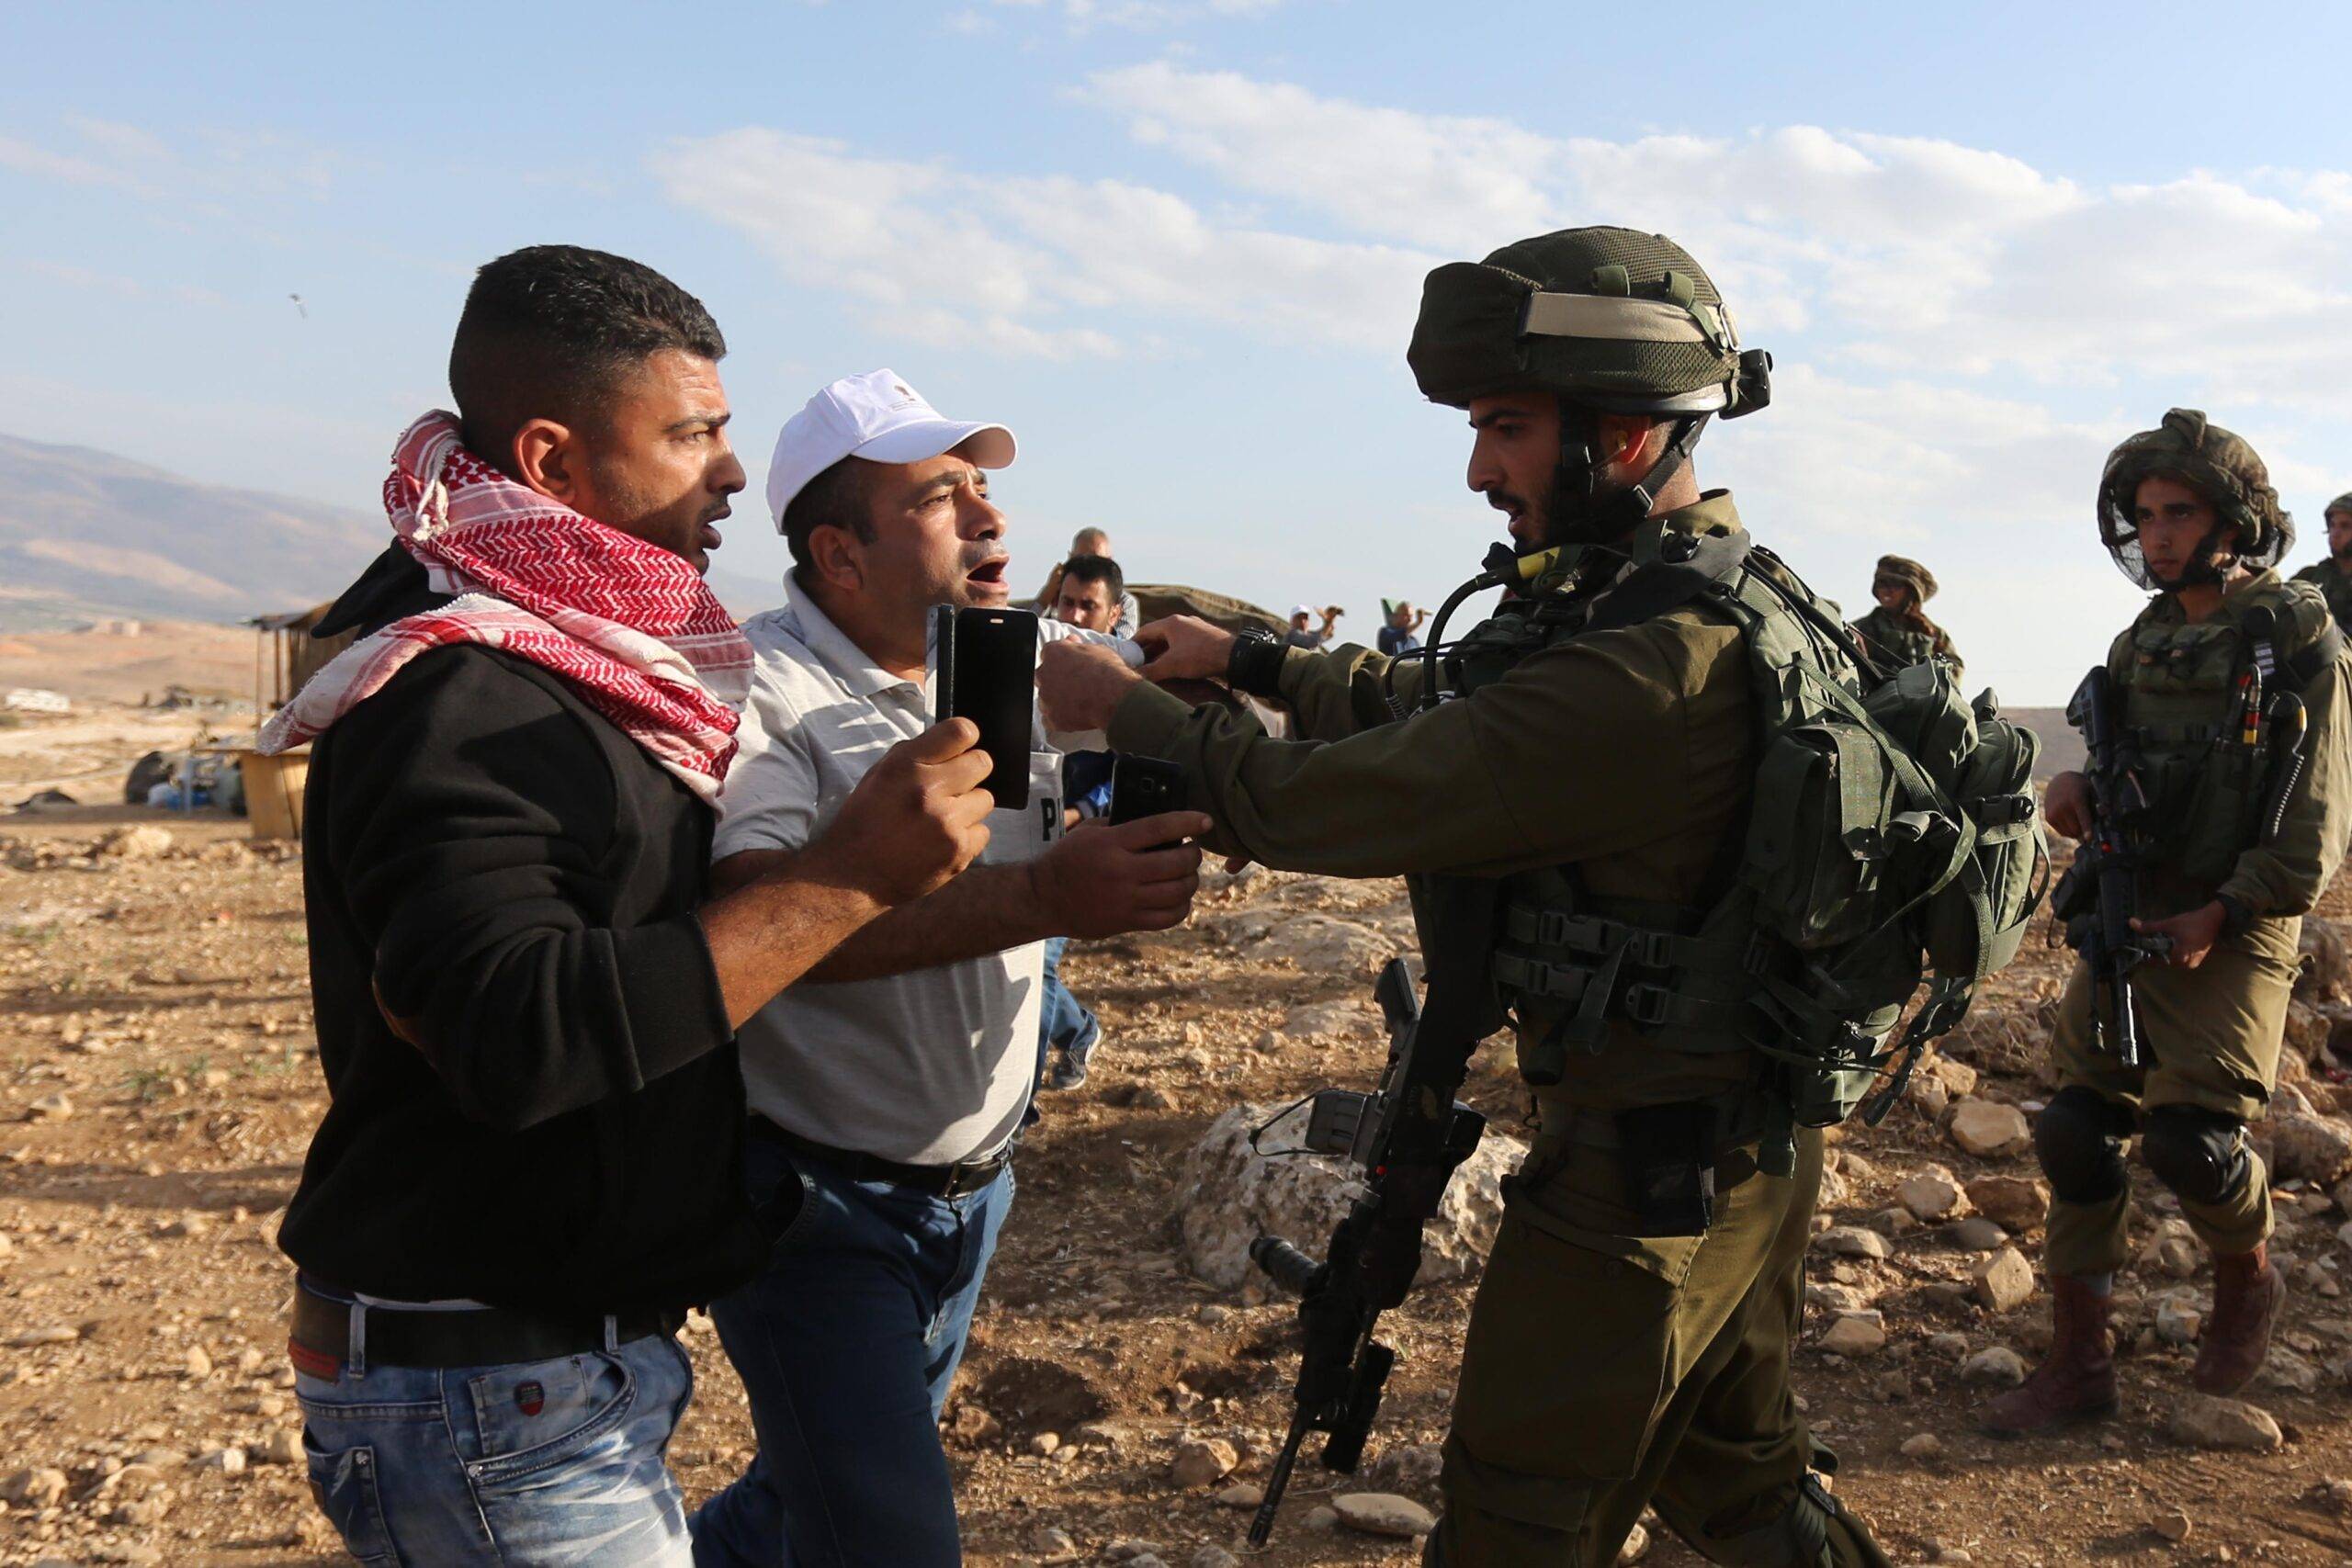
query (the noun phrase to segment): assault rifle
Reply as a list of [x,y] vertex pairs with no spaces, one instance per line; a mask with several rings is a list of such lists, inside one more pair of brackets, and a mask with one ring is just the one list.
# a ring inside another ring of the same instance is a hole
[[2086,960],[2095,985],[2093,1017],[2098,1038],[2129,1068],[2141,1066],[2142,1054],[2132,996],[2132,972],[2143,962],[2163,958],[2172,948],[2169,937],[2134,932],[2131,924],[2134,906],[2138,840],[2149,813],[2149,802],[2119,745],[2113,689],[2108,668],[2093,667],[2071,699],[2065,716],[2083,737],[2088,755],[2086,770],[2093,801],[2092,831],[2052,895],[2052,911],[2064,921],[2065,942]]
[[1474,1151],[1485,1129],[1484,1116],[1453,1100],[1473,1042],[1420,1040],[1421,1010],[1410,971],[1402,960],[1391,960],[1374,987],[1391,1040],[1379,1088],[1372,1094],[1332,1089],[1312,1095],[1304,1152],[1343,1156],[1363,1172],[1367,1189],[1339,1224],[1320,1264],[1281,1238],[1262,1235],[1251,1244],[1250,1257],[1277,1284],[1298,1293],[1303,1346],[1293,1420],[1247,1539],[1253,1547],[1264,1546],[1304,1440],[1311,1431],[1328,1433],[1321,1458],[1327,1468],[1345,1473],[1355,1471],[1396,1358],[1394,1349],[1373,1337],[1379,1314],[1401,1303],[1420,1265],[1421,1227],[1435,1214],[1453,1171]]

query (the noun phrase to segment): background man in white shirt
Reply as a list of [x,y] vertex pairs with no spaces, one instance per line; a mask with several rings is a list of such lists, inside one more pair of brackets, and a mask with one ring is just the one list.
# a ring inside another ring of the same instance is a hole
[[[752,1467],[696,1517],[697,1563],[829,1568],[929,1568],[960,1562],[952,1486],[936,1427],[1012,1186],[1009,1155],[1035,1086],[1044,939],[1171,928],[1185,918],[1197,886],[1198,849],[1158,847],[1206,831],[1207,818],[1186,812],[1061,834],[1057,760],[1039,734],[1028,809],[991,814],[991,852],[944,887],[874,921],[741,1029],[753,1200],[779,1236],[763,1277],[712,1307],[723,1341],[747,1387],[762,1448]],[[767,492],[796,563],[781,605],[747,622],[756,666],[715,844],[714,887],[723,890],[792,859],[890,746],[930,722],[930,607],[1009,605],[1005,516],[989,501],[987,471],[1012,461],[1013,439],[1001,426],[947,421],[887,369],[831,383],[784,427]],[[1046,621],[1040,638],[1087,635]]]

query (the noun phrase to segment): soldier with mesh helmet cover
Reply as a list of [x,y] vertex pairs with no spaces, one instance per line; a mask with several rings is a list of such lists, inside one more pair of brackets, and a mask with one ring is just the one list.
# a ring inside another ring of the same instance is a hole
[[[1789,1384],[1806,1245],[1822,1169],[1822,1134],[1792,1124],[1770,1068],[1740,1031],[1748,949],[1704,936],[1749,815],[1761,703],[1725,582],[1764,572],[1826,626],[1806,655],[1826,680],[1851,679],[1839,618],[1747,535],[1728,491],[1700,490],[1691,453],[1712,417],[1745,415],[1767,401],[1769,357],[1739,346],[1731,315],[1703,269],[1671,240],[1620,228],[1550,232],[1430,273],[1408,358],[1424,395],[1470,415],[1469,485],[1506,515],[1510,537],[1432,621],[1430,644],[1472,592],[1505,587],[1496,613],[1454,644],[1390,660],[1359,646],[1311,652],[1173,617],[1137,634],[1156,658],[1141,671],[1048,649],[1040,684],[1055,724],[1108,729],[1114,749],[1179,761],[1191,803],[1217,821],[1216,845],[1274,867],[1347,876],[1407,875],[1430,975],[1423,1043],[1442,1018],[1468,1017],[1462,1058],[1509,1013],[1540,1116],[1469,1320],[1430,1563],[1606,1565],[1648,1506],[1712,1562],[1811,1567],[1888,1561],[1820,1478],[1831,1460],[1809,1435]],[[1182,703],[1152,681],[1206,675],[1290,707],[1299,739],[1271,739],[1250,720]]]
[[2324,513],[2327,553],[2324,558],[2294,573],[2294,581],[2311,583],[2321,592],[2339,628],[2352,630],[2352,491],[2331,500]]
[[[2086,963],[2075,964],[2051,1042],[2060,1087],[2035,1122],[2035,1148],[2053,1190],[2044,1257],[2053,1296],[2054,1342],[2027,1382],[1990,1403],[1983,1420],[1996,1433],[2029,1433],[2112,1414],[2117,1404],[2109,1303],[2114,1271],[2129,1258],[2127,1143],[2136,1131],[2143,1162],[2177,1197],[2182,1216],[2214,1257],[2214,1299],[2191,1377],[2200,1392],[2232,1394],[2261,1370],[2287,1289],[2266,1247],[2273,1227],[2269,1174],[2246,1136],[2275,1087],[2291,988],[2297,976],[2301,918],[2324,893],[2352,833],[2352,741],[2345,643],[2318,591],[2275,571],[2294,534],[2253,447],[2193,410],[2172,410],[2156,428],[2129,437],[2109,457],[2097,497],[2101,539],[2120,568],[2154,598],[2112,644],[2104,665],[2114,698],[2117,760],[2145,798],[2122,827],[2134,872],[2133,931],[2164,940],[2132,975],[2141,1066],[2101,1047],[2100,987]],[[2044,810],[2051,828],[2079,841],[2091,831],[2092,785],[2071,772],[2049,784]]]
[[1924,564],[1892,553],[1879,558],[1871,589],[1876,605],[1851,628],[1871,654],[1884,663],[1895,667],[1913,664],[1932,657],[1947,660],[1957,679],[1964,665],[1947,632],[1925,614],[1924,605],[1938,591],[1937,581]]

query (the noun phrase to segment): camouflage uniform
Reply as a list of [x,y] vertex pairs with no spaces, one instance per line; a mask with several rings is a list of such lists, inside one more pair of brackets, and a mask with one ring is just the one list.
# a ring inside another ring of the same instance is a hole
[[[1788,1380],[1802,1310],[1803,1261],[1821,1171],[1820,1134],[1799,1132],[1792,1171],[1758,1169],[1758,1059],[1618,1019],[1536,1092],[1541,1131],[1515,1178],[1469,1325],[1442,1480],[1446,1512],[1428,1557],[1449,1567],[1611,1563],[1646,1505],[1713,1562],[1792,1568],[1885,1562],[1873,1542],[1812,1473],[1827,1457],[1810,1438]],[[1427,664],[1347,646],[1327,653],[1288,650],[1261,689],[1292,707],[1298,741],[1273,741],[1226,713],[1194,709],[1148,684],[1127,694],[1109,727],[1114,749],[1176,760],[1186,771],[1190,803],[1217,820],[1217,845],[1277,867],[1350,876],[1408,875],[1422,910],[1422,874],[1469,873],[1531,895],[1572,874],[1592,908],[1657,920],[1702,904],[1746,817],[1753,785],[1752,698],[1740,630],[1713,605],[1691,604],[1639,623],[1551,641],[1460,697],[1416,712]],[[1731,401],[1740,362],[1711,284],[1680,249],[1653,236],[1585,229],[1521,243],[1492,256],[1474,288],[1496,288],[1490,320],[1532,333],[1528,288],[1670,304],[1702,325],[1665,354],[1645,338],[1644,365],[1596,396],[1649,397],[1702,413]],[[1717,1197],[1712,1224],[1682,1235],[1635,1199],[1620,1156],[1622,1113],[1704,1104],[1721,1134],[1692,1156],[1712,1166]],[[1719,491],[1611,539],[1617,547],[1536,582],[1532,597],[1598,602],[1634,562],[1741,531],[1729,494]],[[1432,315],[1486,308],[1443,293],[1440,268],[1415,338],[1414,368],[1433,399],[1466,404],[1477,374],[1450,363]],[[1554,1018],[1521,1008],[1521,1061],[1543,1047]],[[1579,344],[1526,336],[1525,358],[1574,355]],[[1592,386],[1564,370],[1542,386]]]
[[[2319,590],[2332,616],[2340,629],[2352,630],[2352,572],[2331,557],[2295,572],[2293,581],[2310,584]],[[2352,497],[2342,498],[2352,502]]]

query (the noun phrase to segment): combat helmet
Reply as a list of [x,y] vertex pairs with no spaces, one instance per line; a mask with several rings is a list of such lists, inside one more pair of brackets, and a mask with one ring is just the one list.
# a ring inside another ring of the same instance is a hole
[[2326,504],[2323,512],[2323,519],[2338,513],[2352,513],[2352,491],[2339,495]]
[[[1536,389],[1556,394],[1563,406],[1562,459],[1554,491],[1555,528],[1566,534],[1606,538],[1647,514],[1657,491],[1684,465],[1708,416],[1737,417],[1769,402],[1770,355],[1740,349],[1732,316],[1708,275],[1688,253],[1666,236],[1597,225],[1560,231],[1508,244],[1477,263],[1450,263],[1429,273],[1408,359],[1421,391],[1433,401],[1463,408],[1482,395]],[[1642,485],[1617,497],[1598,497],[1594,416],[1600,412],[1680,417],[1670,445]]]
[[[2291,519],[2280,505],[2262,459],[2244,438],[2209,422],[2201,411],[2173,409],[2157,428],[2130,435],[2109,455],[2098,487],[2098,512],[2101,540],[2121,570],[2143,590],[2164,587],[2150,577],[2139,544],[2135,507],[2139,484],[2150,477],[2177,478],[2197,491],[2215,507],[2218,528],[2237,527],[2234,560],[2257,570],[2275,566],[2292,547],[2295,536]],[[2198,575],[2211,581],[2213,576],[2200,570]]]
[[1923,564],[1906,558],[1890,554],[1880,557],[1874,571],[1873,585],[1890,582],[1910,589],[1917,603],[1922,605],[1938,592],[1938,583],[1933,575]]

